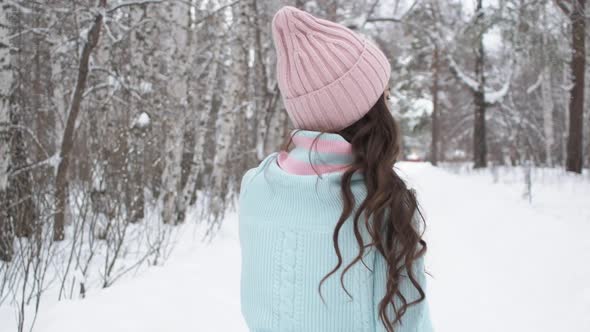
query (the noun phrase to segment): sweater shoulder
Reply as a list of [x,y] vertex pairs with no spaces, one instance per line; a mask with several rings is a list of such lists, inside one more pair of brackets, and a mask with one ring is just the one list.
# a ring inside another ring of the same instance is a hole
[[247,170],[242,177],[240,187],[240,196],[245,193],[246,189],[250,184],[255,175],[261,172],[271,161],[276,159],[277,152],[273,152],[264,158],[257,166]]

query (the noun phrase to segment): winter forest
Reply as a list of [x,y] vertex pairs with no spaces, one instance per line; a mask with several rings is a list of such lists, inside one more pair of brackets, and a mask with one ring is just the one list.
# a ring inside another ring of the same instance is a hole
[[[561,185],[577,194],[567,209],[581,212],[577,225],[590,232],[590,207],[581,197],[590,195],[590,118],[586,59],[587,22],[590,14],[586,0],[307,0],[0,0],[0,331],[70,331],[61,327],[51,330],[48,319],[37,321],[47,304],[82,299],[155,266],[162,266],[177,249],[178,240],[193,232],[195,242],[210,243],[229,241],[225,224],[232,222],[241,176],[270,153],[278,150],[292,128],[283,106],[275,76],[276,61],[270,26],[273,15],[282,5],[291,5],[343,24],[373,40],[386,53],[392,65],[390,106],[402,129],[403,152],[401,159],[426,168],[427,175],[454,176],[498,183],[515,180],[504,189],[520,204],[536,204],[550,214],[555,211],[546,206],[565,194],[554,187]],[[590,288],[586,288],[582,300],[590,312]],[[175,330],[228,331],[232,329],[180,328]],[[518,207],[528,221],[529,206]],[[477,190],[485,198],[487,182]],[[585,331],[579,323],[567,331]],[[200,303],[201,315],[209,309],[206,303]],[[580,250],[590,251],[587,239]],[[229,272],[239,273],[239,262]],[[142,330],[131,325],[125,331]],[[519,197],[524,186],[526,199]],[[462,330],[441,328],[441,332]]]

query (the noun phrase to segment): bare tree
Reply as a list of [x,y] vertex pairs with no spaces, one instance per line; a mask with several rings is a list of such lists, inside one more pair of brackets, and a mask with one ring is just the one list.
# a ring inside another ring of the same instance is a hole
[[[547,52],[543,52],[543,70],[540,76],[541,82],[541,87],[543,110],[543,126],[545,138],[545,164],[550,167],[553,166],[554,157],[553,156],[554,134],[554,126],[553,115],[554,107],[552,85],[552,63],[547,54]],[[543,34],[542,41],[544,50],[548,45],[548,38],[547,34]],[[543,20],[546,26],[547,22],[547,13],[545,8],[543,15]]]
[[484,71],[485,53],[483,41],[483,37],[485,29],[483,29],[484,19],[484,13],[482,4],[482,0],[478,0],[476,10],[476,26],[478,26],[477,39],[477,46],[475,54],[475,78],[478,83],[478,89],[473,90],[473,95],[475,107],[474,114],[473,141],[473,154],[474,168],[487,167],[487,150],[486,127],[486,113],[485,88],[485,76]]
[[230,156],[232,140],[235,133],[234,129],[239,115],[243,116],[248,106],[248,101],[246,97],[246,86],[242,83],[248,81],[248,53],[251,46],[246,43],[250,40],[248,19],[252,14],[252,0],[240,1],[234,12],[235,20],[233,24],[237,37],[232,43],[231,52],[233,60],[230,74],[232,78],[227,81],[228,96],[224,98],[217,120],[217,144],[218,144],[214,162],[212,177],[212,186],[209,200],[209,210],[211,214],[213,225],[218,225],[227,205],[228,185],[227,171],[230,167],[228,157]]
[[[213,40],[213,44],[206,53],[204,52],[206,59],[201,66],[202,72],[206,73],[203,80],[204,84],[202,88],[203,93],[201,99],[198,103],[198,112],[192,116],[193,127],[191,126],[195,131],[195,136],[192,148],[192,156],[190,172],[187,178],[186,183],[179,198],[178,217],[179,221],[184,221],[186,214],[186,210],[191,201],[195,189],[200,176],[203,172],[206,134],[209,132],[208,124],[212,116],[213,101],[213,97],[216,92],[218,77],[218,69],[220,65],[219,59],[222,53],[221,52],[223,37],[219,35],[219,30],[220,26],[218,18],[211,16],[201,23],[203,25],[202,29],[206,32],[201,38],[209,37]],[[215,10],[212,2],[208,2],[208,9],[211,13]]]
[[10,45],[9,13],[13,10],[6,1],[2,0],[0,2],[0,110],[0,259],[6,261],[11,260],[13,247],[13,231],[9,217],[9,198],[8,196],[9,174],[12,169],[11,146],[11,94],[13,87],[13,76],[11,64]]
[[586,17],[585,12],[586,0],[574,0],[570,1],[556,0],[558,5],[569,19],[571,26],[571,56],[570,69],[573,80],[573,85],[570,91],[569,108],[569,133],[567,143],[567,149],[566,170],[571,172],[582,173],[583,157],[583,126],[585,77],[586,57],[585,43],[586,33]]
[[[68,114],[61,145],[60,154],[60,161],[58,165],[56,179],[56,209],[54,225],[54,240],[59,241],[64,239],[64,232],[66,211],[68,202],[68,182],[67,175],[73,147],[76,122],[86,87],[89,69],[89,61],[93,50],[98,44],[103,18],[103,11],[99,10],[96,15],[87,33],[84,37],[78,68],[78,73],[76,83],[69,106]],[[99,0],[99,7],[106,8],[106,0]]]
[[434,45],[432,68],[433,75],[432,82],[432,87],[431,91],[433,108],[431,117],[432,121],[431,126],[432,126],[430,160],[433,165],[437,165],[439,158],[439,146],[441,138],[440,139],[439,102],[438,98],[439,94],[439,81],[440,61],[439,48],[437,44]]

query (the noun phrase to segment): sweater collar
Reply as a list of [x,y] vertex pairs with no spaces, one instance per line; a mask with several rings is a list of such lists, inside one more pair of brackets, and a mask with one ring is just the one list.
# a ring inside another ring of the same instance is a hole
[[279,167],[289,173],[297,175],[313,175],[337,172],[344,172],[349,165],[354,161],[351,144],[338,134],[304,130],[294,130],[291,135],[294,148],[289,151],[280,151],[277,160]]

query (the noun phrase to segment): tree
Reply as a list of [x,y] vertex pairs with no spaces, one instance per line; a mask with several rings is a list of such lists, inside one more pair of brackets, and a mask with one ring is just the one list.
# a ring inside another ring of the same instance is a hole
[[[554,126],[553,115],[554,107],[552,87],[552,71],[551,62],[549,58],[547,50],[548,46],[548,34],[543,32],[542,39],[543,51],[542,55],[543,59],[543,67],[541,77],[541,87],[543,110],[543,124],[545,143],[545,164],[549,167],[553,166],[554,160],[553,154],[554,134]],[[543,12],[543,20],[546,27],[547,24],[547,13],[545,8]]]
[[[56,192],[55,196],[56,204],[56,211],[54,219],[54,232],[53,237],[55,241],[60,241],[64,239],[64,232],[66,211],[68,202],[68,182],[67,175],[71,157],[71,152],[73,148],[76,121],[80,112],[81,103],[85,92],[89,69],[89,61],[93,50],[98,44],[103,18],[103,11],[99,10],[95,16],[91,26],[84,37],[78,68],[78,73],[76,83],[67,114],[66,127],[65,127],[60,150],[60,159],[57,170],[56,181]],[[99,7],[106,8],[106,0],[99,0]]]
[[478,84],[478,88],[473,90],[473,95],[475,107],[474,112],[473,143],[473,154],[474,168],[481,168],[487,166],[487,151],[486,128],[486,111],[485,88],[485,76],[484,71],[485,53],[483,41],[484,29],[483,30],[484,18],[484,14],[482,4],[482,0],[478,0],[476,11],[476,18],[475,25],[482,29],[477,32],[477,43],[475,63],[475,77]]
[[439,47],[435,43],[433,52],[432,71],[433,72],[431,93],[432,95],[432,103],[433,105],[431,117],[432,122],[431,125],[431,143],[430,160],[432,164],[436,166],[438,164],[439,156],[440,132],[439,109],[439,103],[438,99],[439,91],[439,78],[440,64]]
[[572,172],[581,173],[583,164],[583,127],[585,76],[586,59],[585,42],[586,17],[585,12],[586,0],[574,0],[570,1],[556,0],[557,4],[569,19],[571,26],[571,56],[570,69],[573,81],[573,85],[570,91],[569,108],[569,132],[567,142],[567,147],[566,170]]
[[10,47],[9,13],[13,10],[4,0],[0,0],[0,259],[6,261],[12,260],[12,253],[13,231],[9,217],[9,201],[8,196],[9,174],[12,168],[11,149],[11,122],[10,118],[11,112],[11,94],[13,87],[13,76],[11,64]]
[[185,57],[184,50],[191,47],[191,30],[187,28],[191,21],[187,8],[179,3],[170,2],[161,7],[161,14],[169,24],[162,28],[159,35],[161,53],[166,54],[169,61],[161,68],[160,75],[171,78],[176,73],[180,74],[181,79],[169,81],[167,85],[167,95],[171,97],[164,104],[166,109],[164,124],[166,132],[164,150],[164,170],[162,174],[162,193],[161,198],[163,206],[162,215],[163,222],[173,224],[177,222],[179,200],[181,185],[182,162],[185,132],[185,119],[188,113],[188,86],[186,78],[189,70],[185,64],[190,63]]
[[233,60],[231,67],[230,78],[226,81],[228,94],[223,100],[217,119],[217,150],[214,158],[208,209],[213,225],[219,225],[220,219],[224,214],[227,204],[229,189],[228,173],[231,168],[229,160],[232,150],[239,152],[239,150],[232,149],[232,143],[236,134],[235,130],[238,120],[242,118],[248,109],[247,86],[242,83],[248,81],[249,74],[248,67],[248,55],[251,48],[250,27],[248,20],[252,15],[253,5],[251,0],[240,1],[234,10],[233,30],[237,35],[231,46],[231,55]]
[[[217,86],[219,61],[221,50],[223,37],[218,32],[220,27],[219,20],[212,16],[201,22],[199,26],[204,33],[198,37],[211,39],[213,44],[203,55],[205,58],[204,63],[201,64],[202,72],[206,73],[204,79],[200,79],[204,84],[200,88],[202,92],[201,99],[197,102],[198,108],[198,112],[191,117],[192,126],[189,127],[194,131],[194,142],[192,146],[192,156],[186,183],[179,198],[177,221],[184,221],[186,214],[186,210],[191,201],[200,176],[203,172],[206,135],[209,131],[207,126],[212,117],[213,99]],[[207,9],[214,11],[213,4],[210,2]]]

